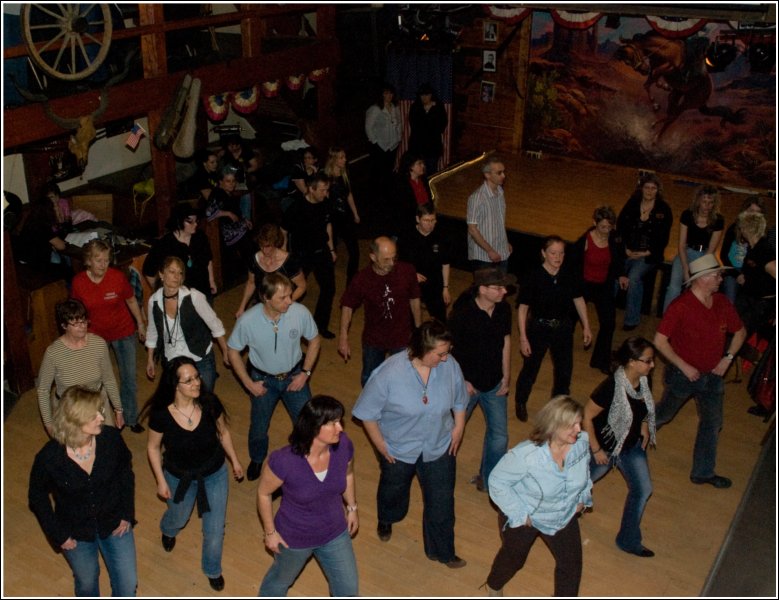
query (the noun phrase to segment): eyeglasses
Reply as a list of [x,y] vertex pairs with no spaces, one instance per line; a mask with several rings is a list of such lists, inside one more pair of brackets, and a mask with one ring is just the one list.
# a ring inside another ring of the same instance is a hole
[[655,360],[654,361],[654,357],[650,358],[638,358],[634,360],[636,360],[644,363],[649,365],[650,364],[654,364]]
[[180,384],[186,385],[190,385],[194,383],[195,382],[200,382],[201,378],[199,374],[196,374],[188,379],[179,381]]
[[489,285],[485,287],[487,287],[490,289],[501,291],[499,290],[506,290],[506,286],[504,285]]
[[90,322],[87,318],[81,318],[77,319],[72,319],[67,322],[67,325],[74,326],[87,326],[91,323]]

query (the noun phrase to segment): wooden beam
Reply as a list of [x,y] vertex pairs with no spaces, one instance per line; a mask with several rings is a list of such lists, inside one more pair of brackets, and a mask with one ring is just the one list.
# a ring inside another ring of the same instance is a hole
[[[324,40],[307,46],[278,51],[258,57],[242,58],[203,67],[191,71],[192,77],[199,77],[202,82],[201,95],[211,95],[222,92],[245,89],[259,82],[283,78],[294,73],[309,73],[312,69],[336,65],[339,56],[337,40]],[[110,89],[109,105],[100,122],[104,123],[129,118],[136,118],[168,104],[184,73],[173,73],[162,76],[120,84]],[[41,104],[32,104],[5,110],[3,139],[5,151],[12,151],[17,146],[61,136],[67,133],[46,118]],[[91,112],[96,105],[99,92],[96,90],[53,100],[49,103],[55,112],[65,117],[72,117]]]

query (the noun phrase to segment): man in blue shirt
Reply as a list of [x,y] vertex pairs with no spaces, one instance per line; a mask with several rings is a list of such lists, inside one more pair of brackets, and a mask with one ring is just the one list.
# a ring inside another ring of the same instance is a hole
[[[249,435],[249,452],[251,461],[247,471],[247,480],[255,480],[259,477],[262,463],[268,452],[268,430],[273,412],[279,399],[283,402],[294,424],[300,411],[311,396],[309,381],[320,350],[320,338],[314,319],[306,307],[291,300],[292,284],[288,278],[278,273],[269,273],[263,279],[259,291],[262,302],[241,315],[228,341],[228,352],[234,372],[249,393],[251,401],[251,411]],[[249,350],[248,365],[244,365],[240,352],[248,346]],[[308,352],[304,357],[301,348],[301,338],[308,340]]]

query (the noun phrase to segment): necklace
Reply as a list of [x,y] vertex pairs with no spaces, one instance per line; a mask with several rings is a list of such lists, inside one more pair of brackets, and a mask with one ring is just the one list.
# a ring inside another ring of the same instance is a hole
[[[427,405],[429,401],[427,393],[428,386],[430,373],[428,373],[428,381],[426,382],[422,381],[422,376],[417,367],[412,363],[419,376],[421,385],[423,389],[422,396],[422,400],[423,404]],[[419,366],[422,366],[421,361]]]
[[197,405],[193,405],[192,411],[191,411],[189,415],[187,415],[182,411],[179,409],[175,402],[174,401],[173,406],[181,415],[183,415],[186,419],[187,417],[187,424],[192,427],[192,417],[194,413],[197,408]]
[[88,460],[92,456],[94,448],[94,435],[90,441],[89,448],[86,453],[82,455],[78,453],[76,447],[71,447],[74,457],[78,460],[83,462]]
[[166,333],[167,331],[169,345],[175,346],[177,339],[177,332],[179,321],[179,314],[178,309],[174,318],[172,327],[168,325],[169,317],[166,313],[163,317]]
[[172,299],[177,298],[179,294],[178,291],[174,294],[172,295],[168,295],[163,292],[163,297],[166,299]]

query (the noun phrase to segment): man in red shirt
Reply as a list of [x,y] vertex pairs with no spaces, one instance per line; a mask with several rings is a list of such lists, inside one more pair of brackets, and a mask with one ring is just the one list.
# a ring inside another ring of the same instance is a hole
[[[717,292],[722,281],[722,268],[713,255],[708,254],[690,262],[690,288],[670,304],[658,328],[654,341],[656,348],[668,361],[665,376],[665,393],[656,410],[656,423],[658,429],[673,418],[690,397],[695,398],[699,418],[690,479],[694,484],[710,484],[717,488],[729,488],[732,483],[730,479],[714,474],[718,438],[723,422],[724,376],[746,337],[746,331],[733,306],[724,295]],[[726,350],[728,334],[732,335]]]
[[341,299],[342,309],[338,351],[346,361],[351,357],[351,351],[348,335],[353,313],[360,305],[365,304],[365,324],[362,336],[363,363],[361,381],[363,387],[374,369],[383,362],[387,355],[396,353],[406,348],[412,332],[412,318],[414,328],[421,324],[420,290],[414,266],[398,261],[396,244],[391,238],[381,236],[372,241],[370,255],[371,265],[358,272],[348,286]]

